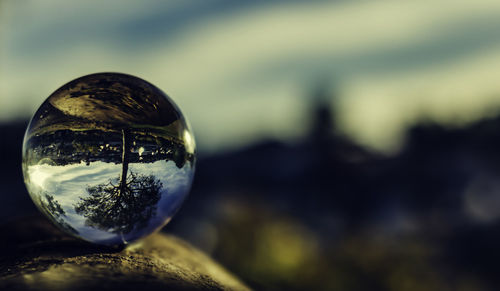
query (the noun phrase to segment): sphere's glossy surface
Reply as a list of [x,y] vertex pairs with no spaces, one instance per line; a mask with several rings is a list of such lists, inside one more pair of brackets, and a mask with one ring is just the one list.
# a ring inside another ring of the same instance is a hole
[[24,179],[31,198],[40,210],[64,231],[91,242],[108,245],[125,244],[156,231],[168,222],[178,209],[189,191],[194,171],[195,153],[194,139],[187,123],[179,109],[166,94],[148,82],[133,76],[114,73],[101,73],[81,77],[64,85],[47,98],[34,115],[26,131],[23,146],[23,169]]

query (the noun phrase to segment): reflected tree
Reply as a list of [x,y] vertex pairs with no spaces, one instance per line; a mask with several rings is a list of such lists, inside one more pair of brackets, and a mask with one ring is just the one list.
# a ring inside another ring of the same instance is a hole
[[122,169],[119,177],[103,184],[87,187],[88,196],[84,198],[75,206],[76,213],[82,215],[86,218],[86,225],[111,232],[125,234],[129,233],[135,228],[142,228],[146,226],[148,222],[156,213],[156,206],[160,198],[160,191],[163,186],[160,180],[152,175],[147,176],[128,171],[130,160],[131,137],[130,130],[122,128]]
[[163,185],[158,179],[153,176],[139,175],[133,172],[126,176],[126,170],[124,175],[107,183],[89,187],[86,189],[90,196],[83,198],[75,207],[75,211],[86,218],[86,225],[98,228],[107,231],[124,234],[130,233],[135,228],[142,228],[146,226],[148,222],[156,213],[156,206],[160,198],[160,191]]

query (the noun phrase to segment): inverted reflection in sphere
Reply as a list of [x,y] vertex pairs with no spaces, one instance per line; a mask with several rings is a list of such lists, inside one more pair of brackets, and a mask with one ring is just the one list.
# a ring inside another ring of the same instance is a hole
[[114,73],[101,73],[81,77],[66,84],[49,96],[33,116],[25,134],[23,146],[23,172],[26,185],[32,199],[39,209],[60,228],[73,235],[91,242],[108,245],[125,244],[156,231],[168,222],[178,209],[189,191],[194,171],[195,153],[194,139],[187,123],[179,109],[168,96],[152,84],[133,76]]

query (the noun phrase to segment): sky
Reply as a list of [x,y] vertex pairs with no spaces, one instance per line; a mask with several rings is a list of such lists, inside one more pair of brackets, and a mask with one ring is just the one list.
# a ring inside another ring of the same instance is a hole
[[70,80],[87,74],[106,71],[123,72],[143,78],[165,91],[180,107],[192,124],[199,150],[207,152],[233,148],[264,138],[296,139],[306,134],[314,87],[326,83],[336,112],[338,130],[361,144],[379,151],[390,153],[400,148],[407,128],[422,119],[433,121],[449,126],[460,126],[483,117],[497,114],[500,104],[500,0],[461,1],[441,0],[404,1],[394,0],[362,1],[249,1],[210,0],[144,1],[120,0],[103,1],[31,0],[0,0],[0,122],[28,118],[53,91]]

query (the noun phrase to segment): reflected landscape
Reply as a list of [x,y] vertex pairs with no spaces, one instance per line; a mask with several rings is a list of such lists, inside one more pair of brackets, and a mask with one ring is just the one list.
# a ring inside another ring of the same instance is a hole
[[193,137],[185,120],[176,106],[156,87],[135,77],[119,74],[95,74],[72,81],[58,90],[45,101],[34,116],[26,132],[23,150],[23,172],[28,190],[34,202],[54,223],[67,232],[91,242],[110,245],[125,244],[157,230],[167,223],[179,208],[189,190],[193,177],[195,153]]

